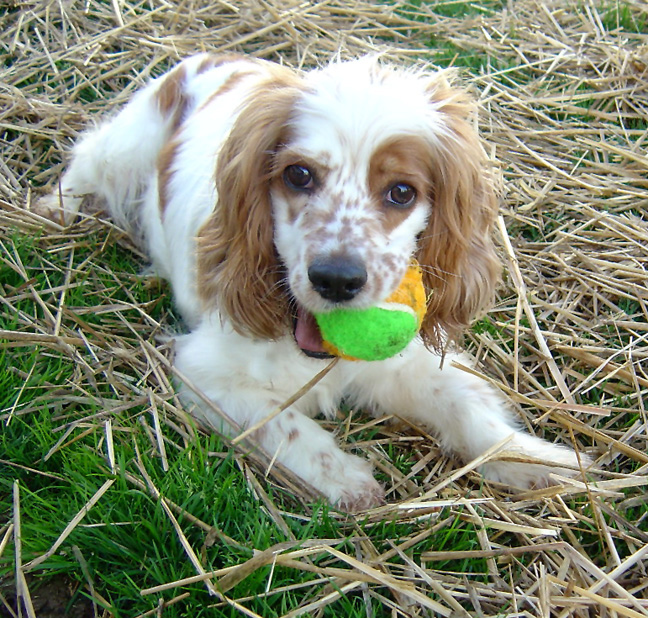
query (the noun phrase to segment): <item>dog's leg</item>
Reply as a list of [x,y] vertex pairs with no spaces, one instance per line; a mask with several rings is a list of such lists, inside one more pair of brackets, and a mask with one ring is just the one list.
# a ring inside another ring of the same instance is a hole
[[[437,436],[443,448],[457,454],[465,461],[470,461],[497,444],[511,438],[503,449],[509,453],[532,458],[546,463],[546,465],[491,460],[480,468],[482,472],[489,479],[520,488],[541,487],[551,483],[550,473],[555,472],[568,476],[576,473],[559,467],[563,465],[578,467],[577,455],[567,447],[550,443],[521,430],[514,421],[501,395],[482,380],[452,365],[453,360],[458,360],[463,364],[470,364],[464,357],[450,356],[445,358],[444,366],[440,370],[440,359],[416,342],[401,356],[379,363],[368,363],[358,372],[353,387],[353,394],[357,405],[366,406],[380,414],[394,413],[428,429]],[[584,454],[580,463],[589,464],[589,458]]]
[[[294,409],[289,409],[264,425],[252,435],[252,439],[262,447],[270,457],[274,458],[325,495],[330,502],[345,511],[355,512],[376,506],[381,503],[385,492],[373,477],[372,468],[368,461],[360,457],[342,451],[331,434],[320,426],[317,422]],[[256,411],[270,410],[266,400],[263,406],[255,405]]]
[[59,184],[50,195],[41,199],[37,205],[38,210],[55,218],[59,208],[65,223],[69,223],[76,217],[85,196],[94,195],[107,205],[110,214],[122,223],[134,201],[141,193],[147,178],[152,177],[155,167],[155,160],[165,136],[159,114],[154,105],[155,93],[146,88],[114,118],[83,134],[73,149],[71,161]]
[[[175,366],[186,381],[180,390],[183,401],[195,416],[209,425],[234,437],[238,432],[233,430],[191,390],[196,386],[203,395],[218,406],[243,430],[256,426],[327,365],[305,358],[290,341],[282,340],[271,342],[254,341],[231,332],[223,332],[217,317],[177,341]],[[246,445],[258,443],[271,459],[275,459],[320,492],[341,509],[354,512],[379,505],[385,492],[374,478],[369,461],[341,450],[333,436],[310,417],[322,409],[332,411],[339,404],[342,377],[334,369],[296,403],[263,424],[250,435]]]

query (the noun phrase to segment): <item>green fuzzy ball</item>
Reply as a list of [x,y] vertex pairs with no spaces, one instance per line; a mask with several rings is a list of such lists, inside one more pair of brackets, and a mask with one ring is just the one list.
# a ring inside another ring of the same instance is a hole
[[419,329],[419,322],[414,312],[402,310],[401,308],[372,307],[365,310],[335,310],[328,313],[316,314],[315,318],[320,329],[325,347],[331,353],[348,358],[368,361],[388,359],[403,350],[417,334]]

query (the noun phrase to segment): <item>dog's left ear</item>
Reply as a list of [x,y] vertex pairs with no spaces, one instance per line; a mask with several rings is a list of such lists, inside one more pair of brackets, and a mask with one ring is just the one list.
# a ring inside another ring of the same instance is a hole
[[441,72],[431,80],[428,91],[437,122],[441,119],[441,129],[437,128],[431,147],[430,165],[432,210],[427,226],[420,237],[417,259],[423,268],[424,280],[429,299],[427,313],[423,323],[421,333],[426,344],[438,349],[443,345],[444,333],[451,338],[458,336],[471,322],[478,313],[490,305],[501,270],[491,237],[492,226],[498,210],[498,202],[490,169],[476,131],[471,122],[475,112],[475,102],[465,91],[452,87]]
[[289,325],[291,312],[282,282],[283,273],[275,251],[269,188],[273,160],[279,146],[286,138],[291,114],[300,91],[300,79],[289,69],[274,68],[275,76],[252,92],[236,121],[219,155],[215,172],[217,203],[212,214],[199,231],[197,241],[198,292],[205,305],[212,305],[229,317],[236,332],[273,340],[283,335]]

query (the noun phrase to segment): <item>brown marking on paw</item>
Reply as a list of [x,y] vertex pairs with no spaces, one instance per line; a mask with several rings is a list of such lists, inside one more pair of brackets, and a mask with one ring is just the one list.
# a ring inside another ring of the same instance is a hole
[[361,492],[344,492],[337,504],[338,508],[349,513],[356,513],[380,506],[385,503],[385,494],[383,488],[378,482],[374,481],[368,485]]

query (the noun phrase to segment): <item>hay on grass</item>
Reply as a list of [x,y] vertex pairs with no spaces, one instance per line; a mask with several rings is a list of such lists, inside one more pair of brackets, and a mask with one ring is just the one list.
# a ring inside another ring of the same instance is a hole
[[[30,212],[30,204],[44,185],[54,186],[71,140],[99,113],[108,113],[127,100],[136,88],[180,58],[200,50],[243,52],[297,66],[311,66],[332,57],[378,52],[400,62],[466,63],[472,84],[481,97],[480,129],[503,177],[502,224],[497,231],[507,272],[496,307],[468,336],[481,373],[510,396],[528,430],[562,440],[596,456],[598,472],[586,482],[564,479],[555,487],[515,493],[494,484],[480,485],[476,461],[462,467],[442,455],[432,437],[354,413],[336,423],[342,442],[351,437],[387,479],[388,505],[367,513],[361,530],[355,520],[340,520],[356,547],[355,556],[336,549],[330,540],[316,538],[298,543],[285,519],[307,517],[313,493],[268,459],[237,456],[240,467],[259,503],[291,541],[256,553],[245,539],[231,537],[160,495],[140,461],[123,474],[132,487],[159,498],[198,574],[192,579],[165,583],[142,594],[177,589],[166,608],[192,597],[180,587],[205,581],[218,608],[227,605],[248,616],[251,597],[230,597],[234,585],[268,564],[315,573],[318,577],[293,587],[304,591],[303,610],[315,614],[353,591],[392,615],[474,615],[646,616],[648,533],[645,488],[648,478],[646,399],[648,391],[648,230],[645,214],[648,208],[648,54],[644,27],[648,14],[643,3],[565,5],[554,0],[539,4],[525,0],[458,15],[453,3],[398,8],[366,2],[201,2],[189,0],[178,5],[164,2],[8,3],[1,10],[3,67],[0,71],[0,244],[2,265],[19,276],[20,285],[0,283],[2,311],[15,322],[1,333],[7,360],[28,346],[39,346],[45,356],[70,359],[76,367],[72,384],[50,384],[47,397],[57,400],[58,438],[44,458],[96,434],[107,451],[107,475],[118,466],[116,453],[132,426],[123,422],[136,409],[140,431],[149,436],[150,450],[137,457],[156,457],[164,467],[167,452],[202,438],[176,400],[171,384],[172,345],[162,340],[173,317],[163,310],[158,321],[156,300],[140,301],[132,272],[105,272],[85,309],[78,311],[67,302],[91,269],[102,269],[102,251],[115,242],[135,252],[120,231],[90,218],[67,230]],[[12,516],[0,522],[0,561],[15,560],[17,593],[28,616],[34,612],[24,574],[37,567],[48,555],[25,561],[21,553],[19,488],[14,487]],[[205,572],[181,528],[194,527],[248,553],[250,559],[217,572]],[[475,548],[428,549],[414,559],[409,551],[459,522],[474,525]],[[63,272],[62,282],[36,289],[29,265],[22,264],[19,238],[37,236],[44,270]],[[29,372],[23,373],[24,383],[0,417],[4,425],[34,412],[42,402],[29,399]],[[372,537],[371,529],[390,519],[412,524],[413,534],[387,543]],[[485,559],[487,580],[446,564]],[[268,483],[293,495],[279,509],[267,492]],[[58,538],[61,544],[94,504],[91,500]],[[97,604],[107,605],[84,567],[87,590]],[[26,297],[33,300],[38,313],[17,309]],[[262,596],[289,592],[270,584]],[[80,264],[73,257],[81,249],[91,253]],[[104,321],[91,323],[88,314],[102,314]],[[506,457],[503,446],[486,457]],[[113,302],[116,287],[127,298]],[[10,603],[0,594],[0,609]],[[101,246],[87,245],[100,236]]]

